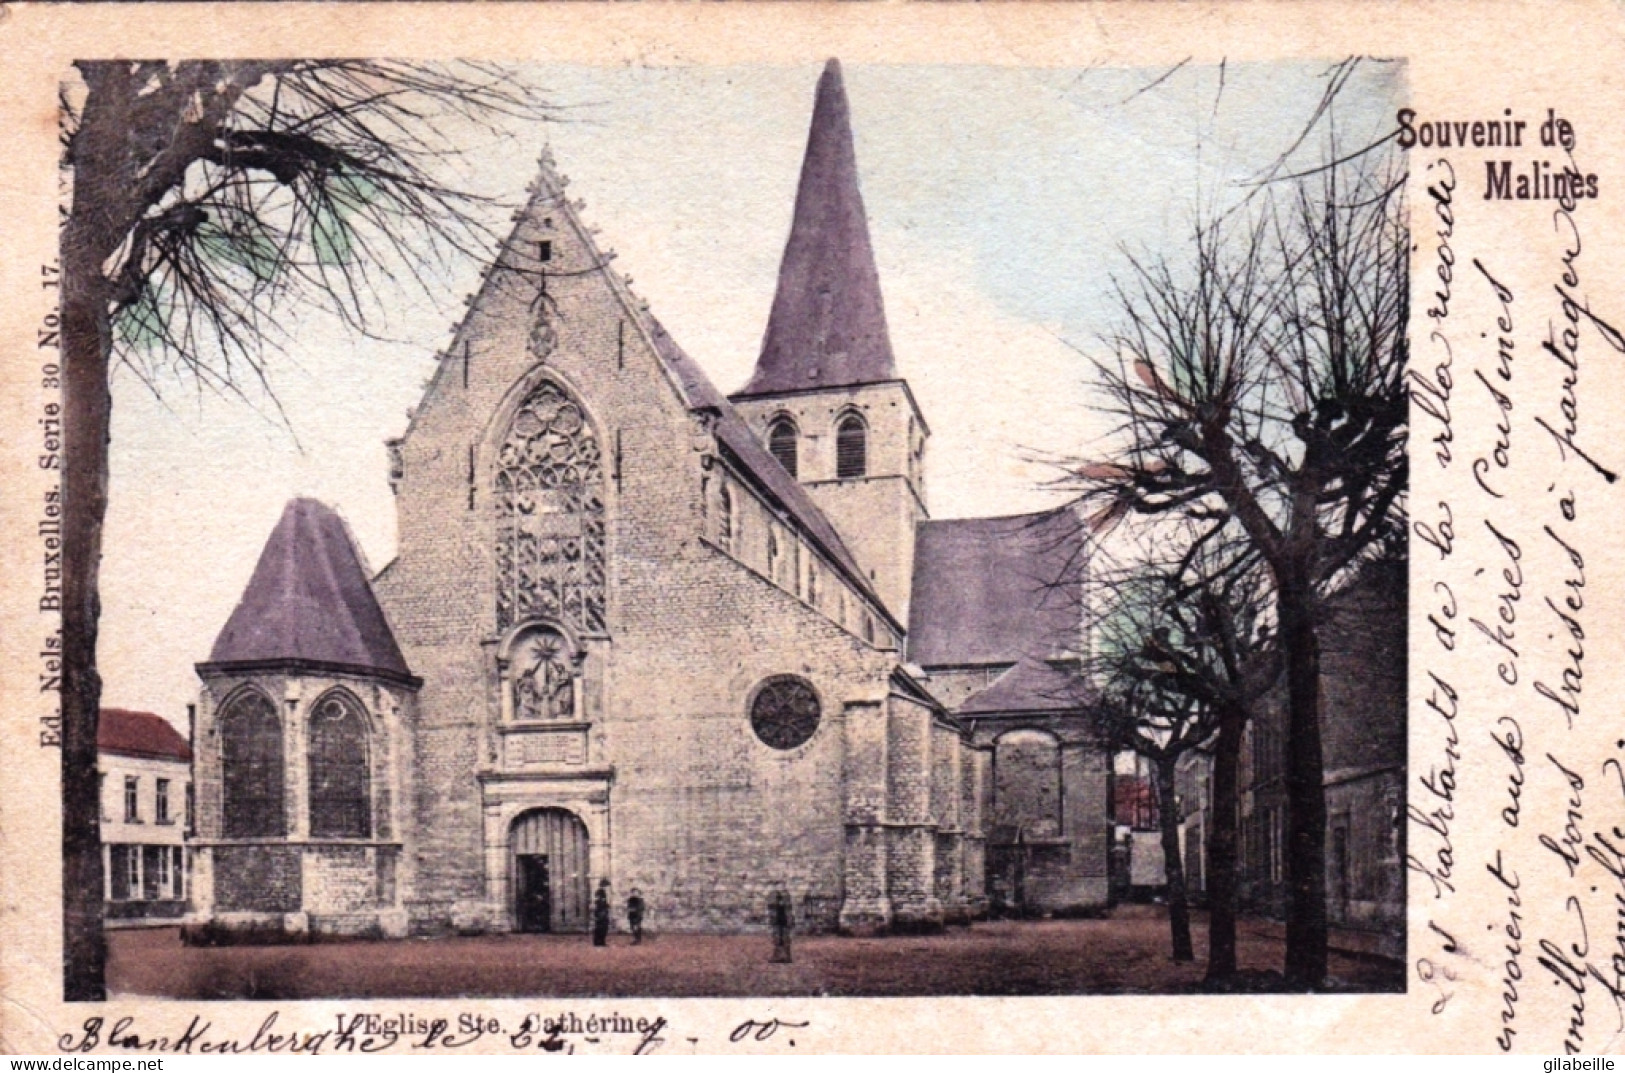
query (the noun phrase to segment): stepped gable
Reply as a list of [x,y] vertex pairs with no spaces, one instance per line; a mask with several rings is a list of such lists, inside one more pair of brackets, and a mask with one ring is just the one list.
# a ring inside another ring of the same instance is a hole
[[831,58],[820,77],[789,237],[781,263],[777,288],[755,373],[739,394],[751,395],[857,385],[897,379],[879,281],[858,181],[849,109],[839,62]]
[[191,762],[192,751],[186,739],[168,722],[154,713],[114,708],[101,708],[99,715],[97,738],[98,751],[142,758],[167,759]]
[[1078,588],[1084,572],[1084,526],[1071,511],[1057,511],[1001,517],[924,521],[917,526],[908,641],[909,662],[926,667],[1018,662],[1029,657],[1040,659],[1077,646],[1081,613]]
[[367,573],[347,525],[333,509],[315,499],[301,498],[290,501],[268,540],[244,594],[216,640],[208,662],[200,670],[266,670],[275,668],[365,674],[416,684],[368,582]]
[[986,688],[966,699],[955,712],[960,715],[990,714],[1009,712],[1053,712],[1074,711],[1088,705],[1091,699],[1081,679],[1043,660],[1024,658],[997,678]]
[[716,437],[755,481],[829,554],[876,605],[883,607],[864,573],[833,526],[802,487],[764,448],[728,400],[716,389],[699,365],[687,355],[652,314],[645,311],[642,316],[658,355],[681,386],[691,408],[714,409],[717,415]]

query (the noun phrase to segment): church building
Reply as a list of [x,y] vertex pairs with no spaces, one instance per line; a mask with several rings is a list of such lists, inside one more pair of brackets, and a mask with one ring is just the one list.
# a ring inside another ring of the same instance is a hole
[[397,558],[373,574],[339,514],[314,499],[288,503],[239,602],[203,663],[194,744],[197,825],[190,932],[424,934],[453,931],[584,930],[594,889],[607,880],[616,910],[638,888],[655,929],[723,931],[763,926],[776,891],[792,897],[798,929],[866,932],[931,928],[984,916],[991,907],[1032,912],[1093,912],[1107,903],[1109,765],[1071,675],[1086,642],[1079,598],[1089,534],[1071,512],[935,521],[927,509],[928,420],[896,367],[862,200],[841,68],[831,60],[819,83],[792,224],[757,366],[742,390],[725,397],[609,266],[549,158],[390,457],[399,533]]

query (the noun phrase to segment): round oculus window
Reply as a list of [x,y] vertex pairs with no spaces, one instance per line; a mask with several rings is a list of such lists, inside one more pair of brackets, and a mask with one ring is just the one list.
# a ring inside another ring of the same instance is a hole
[[805,744],[817,730],[821,717],[819,700],[811,685],[801,678],[790,676],[779,676],[767,680],[756,694],[750,710],[751,725],[757,737],[767,746],[781,750],[790,750]]

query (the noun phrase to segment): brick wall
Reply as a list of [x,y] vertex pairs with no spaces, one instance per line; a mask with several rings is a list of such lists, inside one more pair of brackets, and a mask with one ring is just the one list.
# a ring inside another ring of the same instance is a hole
[[[779,883],[788,888],[809,926],[834,926],[839,912],[850,838],[847,821],[856,806],[846,793],[849,705],[893,707],[886,685],[896,654],[864,640],[856,593],[839,593],[835,571],[822,569],[816,606],[786,561],[771,564],[765,547],[770,524],[783,524],[734,484],[736,532],[724,543],[714,529],[717,487],[730,476],[640,323],[634,299],[609,275],[592,271],[599,259],[571,210],[545,190],[529,209],[450,347],[399,449],[400,553],[375,586],[412,669],[423,678],[414,735],[415,798],[409,903],[421,929],[460,919],[480,927],[512,922],[489,870],[505,867],[496,822],[517,802],[580,808],[577,795],[596,785],[608,804],[593,854],[595,873],[611,879],[618,903],[636,885],[649,905],[649,927],[721,929],[764,926],[768,893]],[[502,729],[501,644],[495,613],[493,457],[516,405],[544,378],[558,385],[585,410],[603,455],[607,556],[607,630],[576,631],[587,747],[580,763],[513,771],[495,745]],[[813,738],[793,750],[773,749],[756,739],[747,714],[751,695],[765,678],[786,673],[802,677],[818,692],[823,717]],[[929,710],[915,706],[886,746],[900,799],[884,803],[921,824],[930,822]],[[554,342],[540,365],[527,345],[538,309],[548,308]],[[930,895],[930,854],[913,851],[907,877],[920,902]],[[801,570],[816,561],[811,545],[797,545]],[[548,297],[536,300],[542,274]]]

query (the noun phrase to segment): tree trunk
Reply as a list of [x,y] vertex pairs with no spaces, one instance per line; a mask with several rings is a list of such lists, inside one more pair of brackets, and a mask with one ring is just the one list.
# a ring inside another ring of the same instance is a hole
[[63,235],[62,337],[63,406],[62,539],[63,572],[61,713],[61,781],[65,1001],[99,1001],[105,998],[105,940],[103,932],[103,878],[97,746],[101,684],[95,657],[99,617],[99,571],[103,523],[106,513],[111,402],[107,370],[111,339],[106,288],[98,262],[69,249],[70,234]]
[[1320,681],[1320,653],[1306,571],[1292,569],[1278,577],[1278,609],[1288,689],[1288,709],[1285,777],[1288,802],[1287,875],[1287,904],[1285,974],[1289,985],[1310,990],[1323,985],[1327,969],[1327,915],[1325,881],[1325,847],[1326,813],[1319,705]]
[[1172,943],[1172,960],[1181,962],[1194,960],[1188,899],[1179,836],[1179,821],[1175,784],[1176,756],[1157,757],[1157,776],[1158,806]]
[[1211,814],[1209,831],[1207,887],[1209,910],[1209,947],[1207,980],[1216,984],[1232,976],[1237,972],[1236,933],[1238,898],[1238,795],[1240,759],[1245,727],[1244,719],[1228,717],[1221,721],[1215,751],[1211,790]]
[[96,746],[102,683],[96,666],[102,534],[107,505],[111,399],[108,372],[112,350],[111,287],[102,269],[127,234],[130,221],[128,159],[128,64],[109,64],[86,74],[91,87],[73,143],[73,208],[62,232],[61,349],[63,440],[62,467],[62,600],[61,766],[63,954],[63,985],[65,1001],[105,1000],[104,884]]

